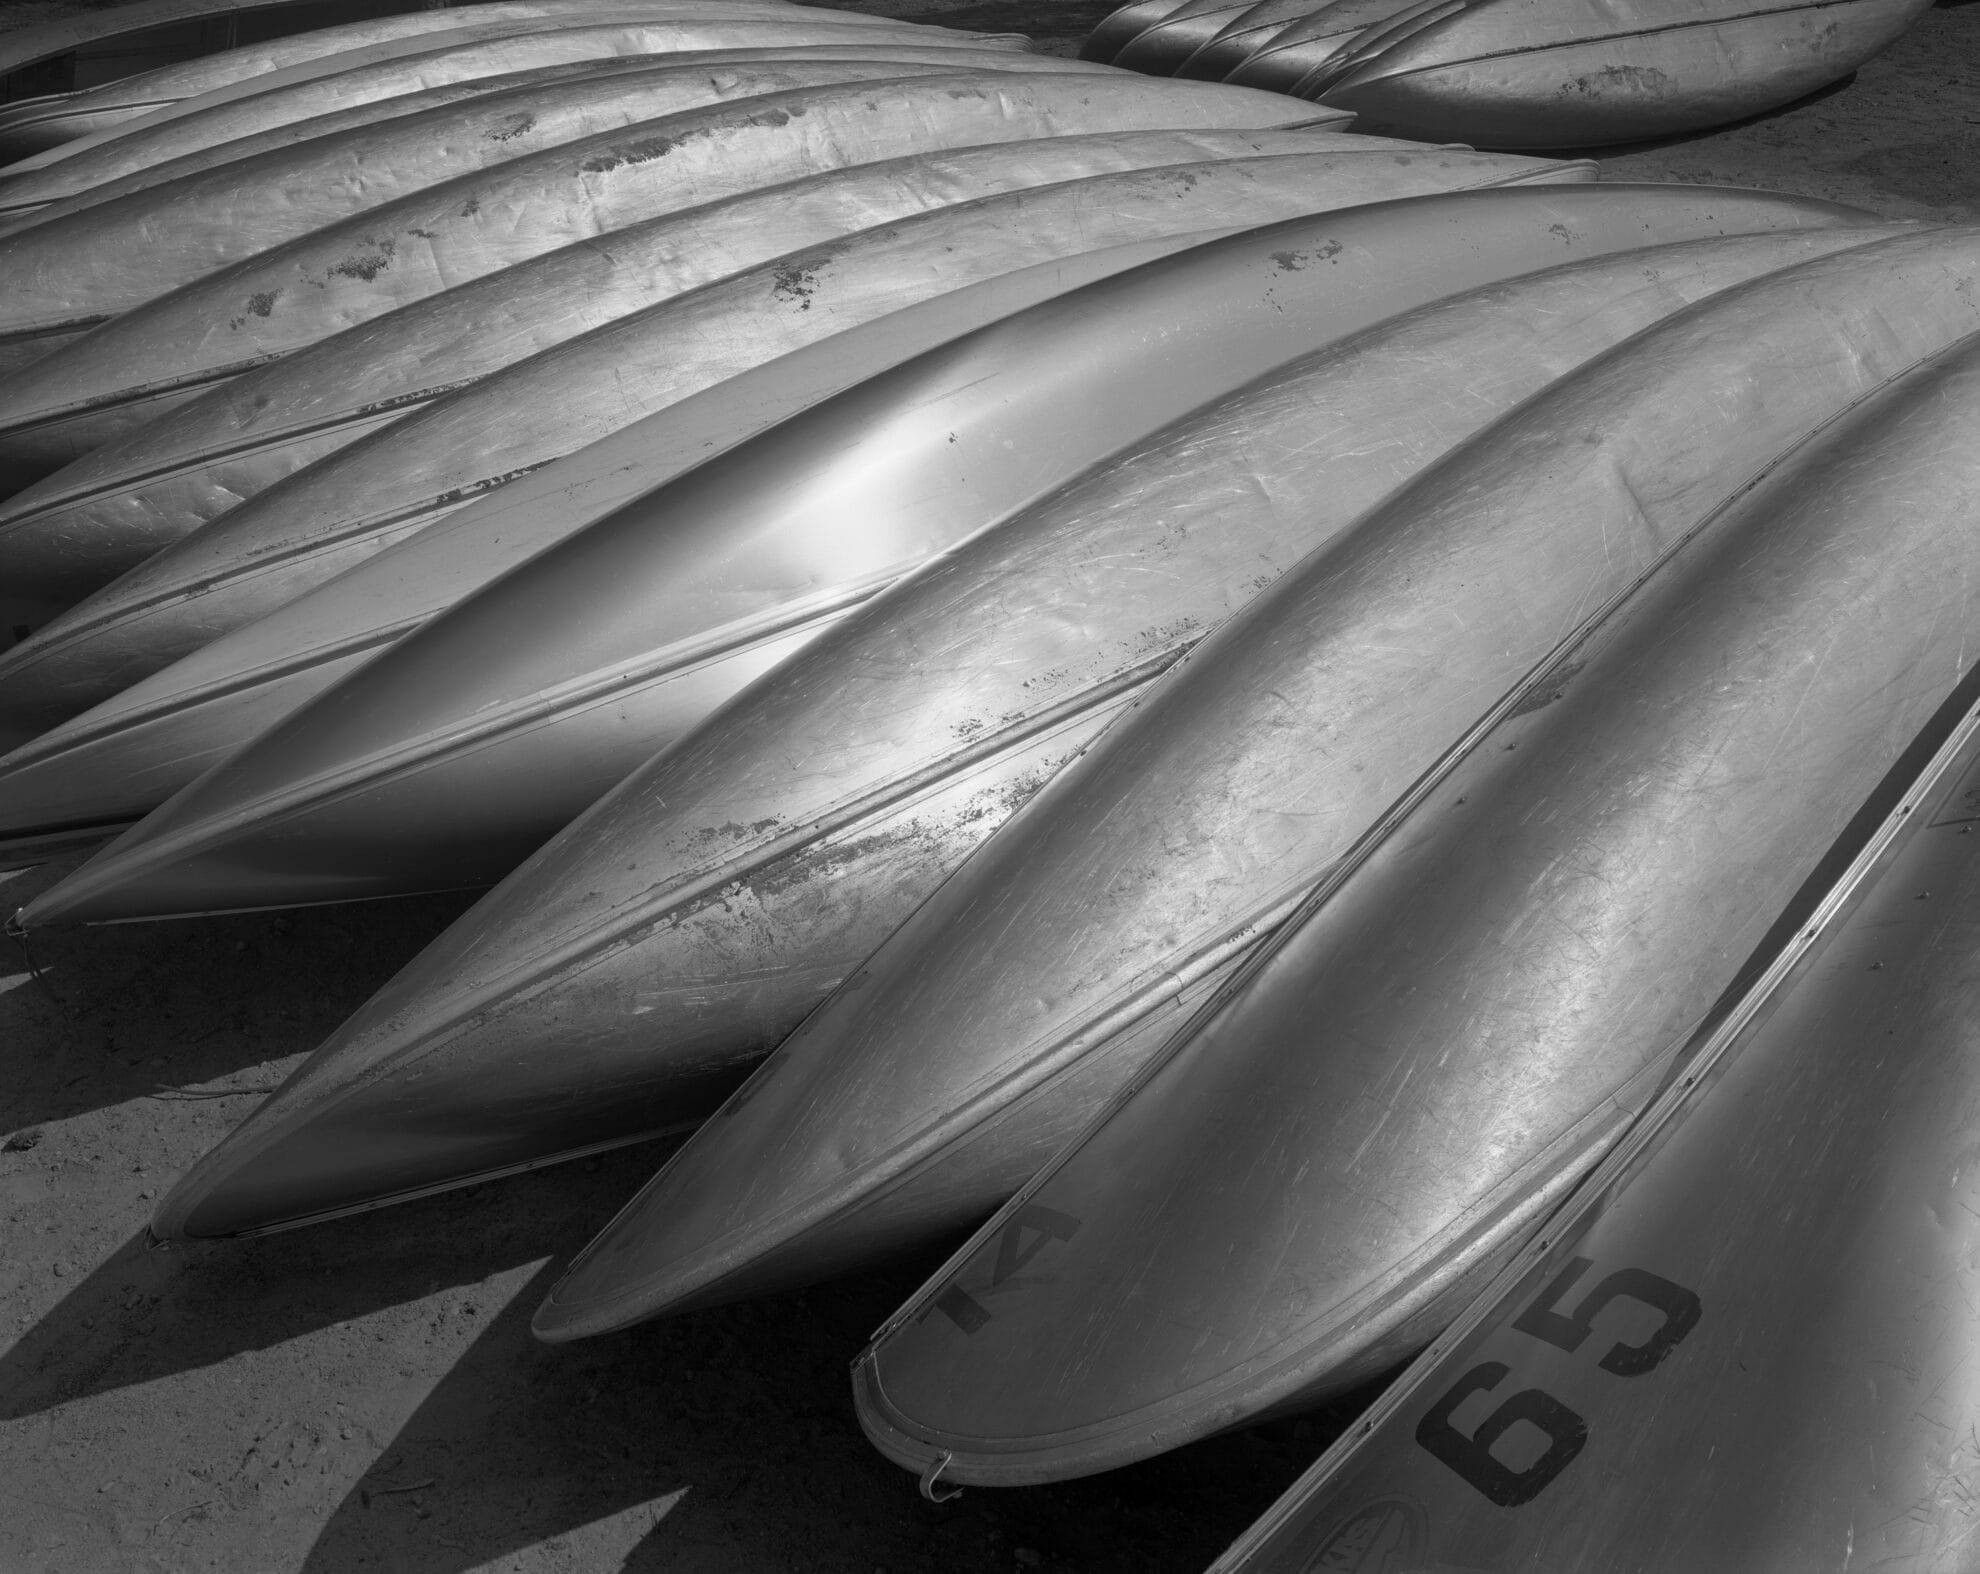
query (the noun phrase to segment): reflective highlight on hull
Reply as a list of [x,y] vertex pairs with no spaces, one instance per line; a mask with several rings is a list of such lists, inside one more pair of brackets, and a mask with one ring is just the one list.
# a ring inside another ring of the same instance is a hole
[[1698,0],[1664,0],[1596,15],[1576,7],[1547,8],[1503,0],[1469,0],[1412,35],[1366,55],[1356,69],[1323,87],[1325,101],[1356,110],[1365,130],[1432,138],[1457,136],[1484,146],[1533,149],[1593,146],[1669,135],[1727,123],[1779,106],[1837,80],[1889,45],[1925,8],[1922,0],[1836,0],[1764,5]]
[[786,254],[541,352],[327,457],[146,561],[0,658],[0,718],[22,727],[51,725],[295,596],[492,487],[772,356],[964,284],[1078,250],[1334,207],[1344,199],[1335,168],[1384,155],[1317,154],[1226,160],[1104,175],[978,199]]
[[[449,261],[468,265],[452,282],[538,254],[604,227],[596,186],[671,186],[674,208],[693,200],[680,167],[727,141],[742,160],[765,133],[783,131],[787,142],[831,135],[805,118],[876,117],[880,95],[901,118],[944,87],[992,95],[1003,82],[1020,102],[1032,91],[1067,99],[1136,98],[1128,81],[1077,74],[950,74],[940,65],[795,61],[751,67],[637,66],[455,105],[193,175],[0,236],[0,266],[10,279],[0,339],[18,343],[105,326],[15,374],[0,393],[0,485],[19,486],[134,425],[183,388],[258,360],[308,324],[350,325],[338,304],[353,295],[375,313],[437,287]],[[135,386],[118,364],[134,345],[175,368]],[[496,228],[501,206],[545,202],[512,232]],[[1294,119],[1263,97],[1250,120]],[[624,166],[659,165],[639,177],[611,179]],[[144,244],[160,228],[176,237],[170,248]],[[92,407],[110,389],[123,394],[106,413]],[[107,321],[152,301],[162,310]],[[578,222],[560,229],[560,207]]]
[[[1508,1572],[1588,1565],[1630,1572],[1747,1569],[1778,1574],[1854,1564],[1926,1573],[1968,1564],[1974,1509],[1956,1483],[1972,1470],[1974,1230],[1970,1165],[1976,922],[1980,904],[1973,835],[1977,719],[1971,712],[1827,898],[1827,911],[1702,1040],[1685,1074],[1508,1272],[1308,1475],[1214,1566],[1218,1574],[1311,1568],[1384,1524],[1408,1534],[1413,1558]],[[1499,1417],[1547,1418],[1542,1450],[1522,1449]]]
[[271,613],[121,692],[68,725],[50,730],[5,759],[7,808],[0,856],[32,857],[95,846],[430,617],[553,544],[780,421],[982,323],[1210,238],[1210,233],[1184,234],[1051,260],[950,292],[769,360],[496,489]]
[[[645,56],[647,67],[668,63],[683,65],[737,63],[774,59],[903,59],[926,64],[933,51],[952,51],[961,66],[986,56],[1035,68],[1048,57],[1025,54],[989,39],[945,43],[938,37],[900,29],[847,29],[844,43],[777,44],[781,31],[766,31],[766,46],[720,50],[674,49],[675,29],[631,22],[576,27],[567,21],[472,29],[473,40],[339,71],[290,86],[233,98],[69,155],[40,170],[24,170],[0,182],[0,233],[207,169],[322,137],[342,135],[472,98],[569,80]],[[734,21],[758,14],[757,0],[724,13]],[[762,4],[762,16],[773,17],[780,7]]]
[[[715,1059],[738,1069],[795,1019],[1021,797],[1070,745],[1048,694],[1018,730],[992,732],[981,758],[990,779],[959,755],[922,779],[910,769],[869,782],[795,781],[773,769],[751,781],[754,741],[805,710],[801,679],[770,718],[770,731],[738,730],[727,756],[709,750],[702,780],[663,760],[557,841],[399,979],[294,1088],[288,1114],[279,1107],[179,1193],[172,1225],[204,1233],[265,1205],[267,1179],[305,1120],[331,1130],[346,1116],[336,1102],[362,1067],[522,1064],[501,1046],[558,1045],[525,1074],[555,1076],[596,1058],[617,1086],[647,1085],[657,1108],[670,1107],[678,1068]],[[1550,227],[1582,208],[1573,227],[1590,247],[1625,248],[1641,235],[1641,195],[1590,188],[1402,204],[1309,227],[1308,246],[1340,241],[1341,266],[1394,285],[1397,254],[1424,260],[1419,299],[1445,294],[1459,277],[1435,271],[1441,234],[1485,234],[1480,206],[1502,202],[1531,221],[1525,233],[1509,221],[1473,266],[1509,273],[1559,240]],[[1029,673],[1049,670],[1059,658],[1014,646],[1013,693],[995,693],[998,663],[958,665],[989,686],[980,709],[960,691],[961,718],[1009,709]],[[1037,342],[1052,355],[1073,323],[1118,342],[1120,317],[1068,311],[1046,319]],[[1356,303],[1355,273],[1295,274],[1277,280],[1306,279],[1315,309]],[[649,787],[679,809],[641,829],[638,855],[627,855],[618,817],[639,816]],[[841,707],[804,717],[805,737],[833,756],[850,712]],[[1234,296],[1228,270],[1199,271],[1203,307]],[[1195,322],[1202,313],[1168,309],[1189,298],[1150,295],[1152,321]],[[596,1102],[583,1117],[592,1136],[632,1107]],[[354,1195],[384,1194],[394,1178],[357,1171],[349,1181]],[[899,806],[905,834],[873,837],[873,816]],[[1243,245],[1265,259],[1288,248],[1286,228]],[[1065,620],[1063,657],[1081,649],[1083,623]],[[1673,195],[1663,221],[1680,234],[1688,216]],[[1688,221],[1709,233],[1714,208],[1699,200]],[[1107,696],[1065,713],[1087,725]],[[938,720],[917,757],[949,730]],[[453,1090],[471,1098],[479,1071]],[[1381,316],[1378,302],[1361,299],[1358,309]],[[906,716],[906,742],[921,720]]]
[[[449,34],[480,21],[483,26],[561,13],[575,20],[590,10],[628,9],[636,0],[608,0],[596,6],[581,0],[500,0],[463,10],[425,7],[410,0],[367,0],[328,8],[316,0],[292,4],[186,6],[169,0],[150,0],[147,4],[10,33],[0,57],[0,104],[11,98],[4,77],[68,53],[76,89],[0,109],[0,160],[19,160],[99,131],[114,134],[133,119],[155,108],[361,49]],[[228,36],[239,30],[245,12],[248,30],[263,34],[260,44],[227,47]],[[144,68],[147,60],[170,59],[171,63]],[[352,18],[354,10],[368,10],[369,17]]]
[[[233,378],[0,504],[0,575],[22,595],[38,594],[56,611],[306,464],[454,389],[624,316],[788,251],[982,196],[1107,172],[1223,158],[1370,147],[1370,141],[1333,132],[1106,132],[986,145],[851,165],[613,229],[609,246],[579,243],[440,291]],[[99,372],[116,367],[139,388],[188,371],[175,334],[146,356],[146,335],[131,335],[120,356],[98,355]],[[69,395],[88,382],[70,372]]]
[[[1724,510],[1600,627],[1557,648],[1457,758],[1320,889],[1224,996],[883,1331],[860,1377],[863,1419],[886,1451],[910,1465],[948,1453],[954,1479],[1013,1482],[1087,1473],[1352,1385],[1391,1364],[1441,1326],[1646,1103],[1713,1002],[1805,919],[1832,881],[1823,853],[1967,675],[1980,469],[1957,438],[1980,412],[1980,336],[1817,430]],[[1020,1285],[998,1263],[1025,1218],[1062,1221]]]
[[[691,1141],[578,1270],[540,1326],[562,1338],[783,1281],[826,1256],[849,1266],[875,1246],[961,1226],[1005,1198],[1450,746],[1604,602],[1625,592],[1778,449],[1915,360],[1979,325],[1960,285],[1973,234],[1893,238],[1739,286],[1655,326],[1554,384],[1377,507],[1250,604],[929,897],[767,1063],[724,1116]],[[1893,298],[1917,314],[1893,340]],[[1767,368],[1795,364],[1791,390]]]
[[[1336,313],[1302,314],[1296,286],[1238,300],[1188,336],[1216,348],[1184,362],[1167,319],[1139,316],[1131,343],[1107,361],[1076,361],[1071,346],[1091,344],[1091,331],[1061,328],[1062,354],[1006,352],[1007,334],[964,375],[952,355],[873,385],[626,514],[569,556],[537,561],[462,621],[420,637],[420,657],[402,652],[334,701],[342,715],[369,718],[329,753],[284,734],[292,775],[275,791],[264,772],[237,766],[262,794],[246,819],[230,811],[221,839],[227,863],[258,869],[253,890],[234,892],[189,868],[191,807],[181,803],[174,888],[220,907],[491,884],[569,819],[709,710],[894,579],[1157,423],[1281,358]],[[1323,210],[1371,194],[1576,171],[1520,169],[1490,158],[1352,153],[1308,175],[1296,207]],[[1121,397],[1140,346],[1151,345],[1159,388]],[[1015,367],[1029,371],[1035,391],[982,391]],[[272,863],[248,849],[266,838],[273,818],[284,853]],[[503,651],[496,662],[460,660],[467,645]],[[292,773],[302,760],[318,761],[319,782]],[[505,632],[518,626],[540,631],[520,646]]]

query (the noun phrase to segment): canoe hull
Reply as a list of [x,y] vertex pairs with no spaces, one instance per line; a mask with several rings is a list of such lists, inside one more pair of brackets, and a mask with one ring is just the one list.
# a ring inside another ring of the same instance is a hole
[[[671,914],[710,935],[718,933],[720,893],[755,867],[776,877],[746,882],[753,887],[781,892],[805,889],[833,895],[820,909],[835,909],[840,930],[857,925],[862,935],[891,923],[901,910],[897,904],[926,886],[898,886],[885,897],[885,910],[874,907],[881,883],[862,881],[859,886],[822,879],[841,859],[821,850],[812,866],[821,878],[796,882],[786,878],[803,872],[800,863],[770,864],[775,848],[764,840],[764,831],[745,837],[745,824],[730,825],[709,848],[709,856],[684,865],[668,847],[655,847],[655,857],[635,860],[639,868],[628,876],[622,856],[614,866],[622,872],[595,898],[572,907],[557,894],[575,895],[588,880],[597,887],[575,848],[595,849],[600,856],[616,837],[601,809],[586,818],[592,829],[562,836],[561,867],[547,853],[522,872],[494,897],[476,919],[436,947],[376,1003],[369,1021],[353,1022],[341,1046],[328,1047],[320,1064],[327,1069],[341,1061],[345,1069],[402,1053],[405,1065],[415,1065],[427,1051],[420,1038],[428,1033],[457,1043],[461,1057],[486,1053],[513,1031],[516,1046],[532,1042],[550,1024],[534,1019],[537,1007],[526,1001],[494,1006],[524,976],[540,980],[528,989],[554,1011],[571,1044],[616,1042],[610,1053],[647,1060],[647,1074],[664,1082],[668,1069],[655,1055],[661,998],[650,993],[655,980],[672,976],[675,966],[639,949],[665,933]],[[278,1114],[271,1112],[268,1123],[232,1153],[213,1162],[194,1192],[229,1191],[228,1208],[238,1207],[255,1192],[254,1184],[232,1185],[262,1154],[278,1152]],[[564,961],[538,956],[539,947],[519,930],[507,931],[504,913],[531,912],[534,937],[563,930],[588,935]],[[723,792],[710,797],[708,827],[719,827],[725,817],[747,822],[780,813],[769,798],[762,815]],[[1118,345],[1125,337],[1089,312],[1068,314],[1042,337],[1052,348],[1064,348],[1067,328],[1085,321],[1093,332]],[[1624,247],[1641,234],[1641,211],[1634,199],[1624,198],[1618,211],[1629,223],[1618,226],[1611,244]],[[1233,294],[1227,278],[1205,274],[1207,302],[1229,302]],[[780,811],[803,828],[824,805],[802,807],[785,801]],[[757,932],[745,918],[755,903],[732,915],[731,936],[741,938]],[[798,986],[817,987],[800,976],[802,948],[790,947],[783,952]],[[683,844],[693,843],[700,811],[682,812]],[[664,900],[643,909],[634,898],[639,888],[658,889]],[[708,1023],[718,1031],[727,1006],[720,999],[710,999]],[[307,1117],[311,1093],[299,1087],[294,1105],[298,1123]],[[1407,248],[1410,255],[1433,257],[1445,254],[1438,246],[1426,244]],[[573,980],[571,995],[548,993],[557,975]],[[1195,321],[1200,314],[1163,311],[1162,320]],[[1602,188],[1587,188],[1591,206],[1611,200]],[[1030,786],[1015,768],[1003,781],[1020,789]],[[322,1096],[327,1101],[341,1073],[329,1071]],[[699,1032],[678,1016],[666,1019],[684,1034]],[[748,970],[752,990],[760,987],[765,969]],[[1369,258],[1393,259],[1394,251],[1371,247]],[[1009,701],[986,695],[985,704],[993,709],[1007,708]],[[1283,239],[1262,238],[1267,251],[1286,248]],[[1599,227],[1583,220],[1576,232],[1591,237]],[[587,996],[588,1024],[580,1019],[579,995]],[[499,948],[477,955],[483,935]],[[831,972],[848,965],[844,953],[838,953]],[[1384,274],[1393,280],[1392,260],[1379,263]],[[862,833],[870,833],[875,822],[860,818]],[[690,991],[675,1006],[694,1007]],[[875,810],[886,805],[886,793],[875,795]],[[629,814],[638,804],[621,790]],[[707,971],[689,965],[678,970],[692,975]],[[631,1037],[619,1031],[621,1025],[638,1029]],[[1425,290],[1440,295],[1449,289],[1448,279],[1441,288]],[[837,823],[850,829],[855,821],[850,817]],[[912,827],[896,823],[891,829],[902,832]],[[1537,191],[1530,198],[1536,206],[1543,200]],[[1138,386],[1137,379],[1127,378],[1122,386]],[[1501,267],[1515,267],[1509,253]],[[1442,199],[1451,204],[1479,199]],[[1009,793],[999,814],[1008,812]],[[864,944],[859,935],[845,943]],[[1523,201],[1528,193],[1507,194]],[[500,944],[522,949],[503,952]],[[1376,302],[1365,303],[1377,316]],[[810,1002],[793,995],[800,1007]],[[843,788],[831,796],[846,798]],[[1547,229],[1544,215],[1537,229]],[[1041,714],[1041,726],[1052,719]]]
[[1491,147],[1531,149],[1581,148],[1678,134],[1738,120],[1793,101],[1848,74],[1897,39],[1924,7],[1919,0],[1842,0],[1596,39],[1562,39],[1506,52],[1491,49],[1491,5],[1470,9],[1374,57],[1323,90],[1323,101],[1356,111],[1362,130],[1436,140],[1453,138]]
[[[1961,1161],[1974,1089],[1974,923],[1980,900],[1972,827],[1976,718],[1970,712],[1830,895],[1834,913],[1782,955],[1699,1044],[1690,1067],[1550,1225],[1547,1242],[1528,1248],[1368,1415],[1215,1564],[1213,1574],[1260,1574],[1328,1566],[1328,1552],[1379,1537],[1409,1538],[1415,1559],[1512,1567],[1627,1567],[1661,1574],[1723,1566],[1785,1574],[1865,1557],[1896,1567],[1953,1567],[1933,1554],[1962,1544],[1967,1511],[1933,1485],[1967,1466],[1958,1375],[1973,1361],[1973,1174]],[[1473,1410],[1521,1397],[1567,1445],[1524,1460],[1454,1417],[1469,1392]],[[1601,1305],[1616,1303],[1604,1326],[1640,1316],[1654,1360],[1618,1360],[1613,1342],[1579,1343],[1541,1315]],[[1898,1522],[1879,1513],[1892,1500],[1914,1505]]]
[[[732,1273],[763,1283],[786,1248],[809,1261],[814,1232],[836,1234],[848,1265],[864,1232],[890,1239],[895,1208],[932,1234],[993,1206],[1015,1149],[1043,1163],[1048,1129],[1096,1056],[1275,923],[1356,846],[1497,700],[1609,598],[1623,593],[1777,450],[1915,359],[1980,323],[1957,283],[1971,239],[1926,231],[1805,263],[1693,306],[1571,373],[1370,510],[1203,642],[1176,672],[974,854],[759,1071],[730,1115],[694,1138],[622,1222],[644,1272],[618,1281],[602,1268],[568,1296],[554,1326],[582,1333],[719,1294]],[[1780,404],[1770,367],[1795,356],[1804,370],[1794,407]],[[939,1174],[947,1218],[931,1214],[917,1177]],[[1904,347],[1883,339],[1896,300],[1911,317]],[[1598,462],[1586,433],[1619,446]],[[1589,553],[1581,528],[1606,544]],[[981,1189],[960,1184],[974,1164]]]
[[[1450,1316],[1685,1063],[1674,1058],[1731,989],[1822,909],[1836,839],[1861,838],[1858,812],[1948,702],[1972,703],[1963,632],[1978,598],[1941,569],[1980,518],[1980,470],[1959,439],[1980,410],[1980,335],[1894,380],[1792,449],[1588,636],[1562,648],[1414,807],[1282,929],[1251,968],[883,1334],[865,1385],[878,1431],[909,1456],[953,1452],[956,1479],[1011,1482],[1081,1474],[1352,1387]],[[996,1276],[1001,1230],[1024,1211],[1073,1220],[1021,1288]],[[994,1308],[989,1317],[916,1317],[942,1296]],[[1017,1369],[1050,1376],[1018,1391]]]

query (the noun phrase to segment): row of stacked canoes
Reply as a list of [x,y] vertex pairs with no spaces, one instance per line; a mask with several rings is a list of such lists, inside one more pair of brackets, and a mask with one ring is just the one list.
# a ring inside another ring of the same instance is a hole
[[[537,1312],[553,1341],[813,1280],[982,1226],[858,1362],[859,1415],[881,1449],[937,1482],[1019,1483],[1085,1473],[1344,1392],[1456,1324],[1365,1433],[1232,1557],[1349,1568],[1356,1546],[1430,1566],[1707,1568],[1742,1494],[1821,1508],[1753,1521],[1737,1567],[1829,1567],[1838,1524],[1884,1556],[1960,1533],[1951,1377],[1972,1350],[1960,1082],[1971,899],[1958,884],[1980,479],[1980,237],[1753,191],[1589,183],[1589,166],[1360,137],[1300,98],[1033,57],[1012,43],[790,10],[561,3],[560,60],[453,96],[355,64],[379,97],[335,109],[335,71],[53,146],[0,183],[0,304],[17,357],[0,396],[0,591],[27,637],[0,657],[0,848],[17,861],[109,843],[17,915],[23,929],[493,886],[164,1199],[160,1235],[216,1238],[290,1227],[698,1125]],[[1710,1432],[1745,1472],[1686,1491],[1631,1472],[1693,1468]],[[412,55],[457,72],[490,42],[431,32]],[[1724,1239],[1660,1212],[1671,1166]],[[1641,1200],[1656,1241],[1579,1244]],[[1875,1416],[1875,1456],[1815,1441]],[[1892,1268],[1856,1286],[1857,1255],[1889,1237]],[[1865,1502],[1923,1504],[1873,1530]],[[1845,959],[1884,946],[1874,988]]]
[[1101,21],[1082,48],[1083,56],[1155,74],[1238,83],[1292,93],[1352,110],[1365,130],[1400,136],[1455,139],[1495,148],[1579,148],[1672,136],[1734,122],[1787,104],[1843,79],[1899,38],[1931,0],[1393,0],[1133,0]]

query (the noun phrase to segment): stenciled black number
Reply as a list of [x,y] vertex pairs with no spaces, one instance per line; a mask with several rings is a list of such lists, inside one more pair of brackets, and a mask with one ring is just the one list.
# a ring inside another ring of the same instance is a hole
[[1002,1233],[990,1280],[992,1287],[1000,1286],[1021,1270],[1051,1241],[1069,1241],[1079,1229],[1080,1221],[1074,1217],[1038,1204],[1026,1204],[1018,1209]]
[[1638,1268],[1624,1268],[1601,1279],[1566,1316],[1555,1309],[1592,1265],[1590,1259],[1573,1258],[1549,1286],[1513,1323],[1512,1328],[1570,1353],[1578,1349],[1593,1331],[1594,1320],[1609,1303],[1622,1298],[1637,1301],[1663,1314],[1663,1323],[1642,1345],[1612,1344],[1600,1360],[1601,1369],[1620,1376],[1639,1376],[1655,1368],[1695,1326],[1703,1311],[1697,1294],[1661,1277]]
[[[1579,1453],[1588,1439],[1588,1425],[1578,1413],[1542,1390],[1532,1387],[1514,1392],[1478,1424],[1468,1437],[1451,1423],[1457,1407],[1473,1393],[1492,1390],[1511,1373],[1509,1364],[1486,1361],[1466,1371],[1423,1417],[1414,1433],[1417,1442],[1497,1506],[1517,1507],[1531,1501],[1553,1481]],[[1631,1377],[1651,1372],[1693,1330],[1703,1313],[1697,1294],[1649,1271],[1628,1267],[1603,1276],[1567,1313],[1558,1309],[1594,1264],[1579,1256],[1570,1261],[1512,1323],[1512,1328],[1570,1354],[1579,1350],[1594,1331],[1595,1320],[1612,1301],[1633,1300],[1662,1314],[1662,1323],[1642,1344],[1612,1343],[1597,1364],[1612,1375]],[[1514,1470],[1491,1453],[1493,1445],[1521,1420],[1530,1423],[1549,1439],[1546,1451],[1526,1469]]]
[[[1589,1435],[1586,1421],[1559,1401],[1535,1387],[1519,1390],[1500,1403],[1467,1437],[1451,1423],[1456,1408],[1474,1392],[1493,1390],[1511,1372],[1508,1364],[1489,1361],[1471,1369],[1425,1414],[1415,1430],[1416,1441],[1496,1505],[1510,1508],[1525,1505],[1545,1489],[1581,1451]],[[1515,1471],[1492,1454],[1492,1446],[1515,1424],[1527,1421],[1548,1437],[1548,1448],[1528,1467]]]
[[[1068,1242],[1080,1228],[1080,1219],[1036,1203],[1020,1206],[999,1234],[996,1254],[988,1280],[989,1290],[1002,1289],[1052,1241]],[[992,1320],[992,1313],[957,1281],[953,1281],[932,1301],[930,1309],[941,1312],[966,1335],[972,1335]]]

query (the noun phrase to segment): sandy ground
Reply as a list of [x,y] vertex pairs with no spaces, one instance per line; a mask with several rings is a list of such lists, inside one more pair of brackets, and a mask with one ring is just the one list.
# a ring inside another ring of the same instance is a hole
[[[910,1478],[869,1450],[853,1421],[845,1368],[867,1334],[937,1260],[555,1350],[531,1341],[527,1317],[562,1263],[656,1165],[654,1145],[264,1241],[168,1252],[144,1247],[141,1227],[160,1188],[224,1133],[349,1011],[466,904],[446,899],[79,932],[0,954],[0,1574],[97,1574],[101,1571],[518,1571],[825,1571],[1196,1570],[1250,1521],[1342,1425],[1353,1406],[1208,1442],[1135,1468],[1062,1486],[921,1501]],[[1896,48],[1838,89],[1740,128],[1609,157],[1608,177],[1732,182],[1833,197],[1895,216],[1980,220],[1980,4],[1934,8]],[[1091,3],[898,1],[869,8],[1030,32],[1066,53],[1108,7]],[[68,865],[0,877],[0,906],[10,909],[63,874]],[[79,8],[70,0],[0,0],[0,27]]]

